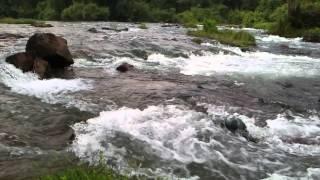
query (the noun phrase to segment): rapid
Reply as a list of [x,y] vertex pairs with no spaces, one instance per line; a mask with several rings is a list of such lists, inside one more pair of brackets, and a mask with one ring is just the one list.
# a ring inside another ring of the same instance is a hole
[[[138,29],[139,24],[98,22],[94,23],[71,23],[51,22],[55,27],[39,29],[26,25],[0,25],[0,32],[22,35],[22,39],[0,39],[0,179],[28,179],[81,162],[96,164],[103,159],[111,167],[129,175],[143,175],[150,178],[165,177],[169,179],[234,180],[254,180],[258,179],[273,180],[316,180],[320,178],[320,44],[303,42],[301,38],[290,39],[267,34],[261,30],[245,28],[256,37],[257,47],[249,50],[224,45],[208,39],[201,44],[192,43],[192,38],[186,35],[187,29],[177,26],[164,27],[160,24],[147,24],[149,29]],[[37,31],[54,33],[66,38],[76,62],[67,73],[54,79],[40,80],[35,74],[25,73],[6,63],[5,59],[8,55],[23,51],[28,38]],[[232,118],[240,119],[246,124],[249,134],[257,140],[250,141],[238,134],[231,132],[223,126],[224,120]],[[134,70],[127,73],[119,73],[114,69],[125,61],[135,66]],[[128,31],[117,32],[103,29],[103,27],[129,27]],[[98,33],[89,32],[90,27],[98,29]]]

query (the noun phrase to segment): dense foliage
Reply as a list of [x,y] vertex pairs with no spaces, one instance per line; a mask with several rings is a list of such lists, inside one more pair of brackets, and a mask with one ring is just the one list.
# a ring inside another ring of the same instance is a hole
[[[196,22],[207,17],[214,17],[218,21],[225,21],[227,16],[231,11],[241,9],[251,11],[255,10],[264,0],[23,0],[0,0],[0,16],[18,18],[30,18],[50,20],[59,20],[63,19],[68,20],[102,20],[133,21],[177,21],[179,17],[189,18],[185,16],[191,16]],[[272,3],[267,3],[267,5],[273,6]]]
[[219,24],[237,24],[252,27],[267,29],[272,33],[287,36],[306,36],[320,38],[318,34],[320,25],[320,0],[224,0],[22,0],[0,0],[0,17],[25,18],[48,20],[85,21],[96,20],[123,21],[156,22],[178,22],[193,27],[197,24],[205,22],[208,19],[213,19]]

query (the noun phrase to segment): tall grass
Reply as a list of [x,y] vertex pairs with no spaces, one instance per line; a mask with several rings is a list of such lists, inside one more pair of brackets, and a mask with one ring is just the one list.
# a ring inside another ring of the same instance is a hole
[[205,30],[189,31],[188,34],[189,35],[197,37],[214,39],[218,41],[223,44],[229,44],[227,45],[237,46],[242,48],[246,48],[251,46],[255,46],[256,44],[256,42],[254,36],[247,32],[243,31],[220,30],[215,30],[217,29],[211,30],[207,30],[206,25],[204,29]]
[[0,23],[5,24],[33,24],[38,23],[38,21],[31,19],[18,19],[7,17],[6,18],[2,18],[0,19]]
[[128,180],[133,179],[122,175],[114,171],[103,166],[93,167],[79,166],[81,167],[75,167],[56,173],[57,174],[48,175],[38,178],[38,180]]

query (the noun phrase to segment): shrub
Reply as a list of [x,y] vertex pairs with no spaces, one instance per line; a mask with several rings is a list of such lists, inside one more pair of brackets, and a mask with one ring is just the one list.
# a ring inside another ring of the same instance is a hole
[[242,47],[242,48],[246,48],[251,46],[255,46],[256,44],[254,36],[253,37],[250,33],[242,31],[236,32],[238,31],[224,30],[225,31],[210,32],[210,33],[203,30],[204,31],[189,31],[188,34],[194,36],[198,37],[209,38],[214,39],[224,44],[225,44]]
[[161,9],[156,8],[152,9],[152,21],[157,22],[175,22],[177,21],[175,11],[176,10],[172,8],[170,9],[163,10]]
[[67,8],[63,10],[61,17],[64,20],[69,20],[74,21],[79,20],[83,20],[83,10],[85,6],[85,4],[81,3],[74,3],[74,4]]
[[68,20],[75,21],[80,20],[78,21],[84,20],[88,21],[95,20],[107,20],[109,15],[109,9],[105,7],[98,7],[96,4],[92,3],[87,4],[81,3],[74,3],[74,4],[67,8],[63,10],[61,17],[64,20]]
[[303,39],[304,41],[313,42],[320,42],[320,28],[315,28],[308,30],[303,33]]
[[187,27],[196,27],[196,26],[199,22],[195,17],[193,13],[190,11],[186,11],[177,15],[178,22],[183,24]]
[[205,19],[203,26],[204,24],[204,31],[208,32],[209,33],[217,32],[218,30],[216,25],[216,21],[207,19],[206,21]]
[[39,19],[48,20],[52,20],[57,19],[59,18],[59,14],[48,4],[48,1],[45,1],[38,3],[36,9],[36,10],[38,13],[38,17]]
[[122,176],[110,169],[108,169],[104,167],[76,167],[74,168],[68,169],[59,173],[42,177],[39,178],[39,180],[116,180],[127,180],[130,178],[123,176]]
[[99,7],[95,4],[94,3],[90,3],[86,5],[85,4],[83,11],[83,19],[86,20],[107,20],[109,15],[109,9],[104,7]]

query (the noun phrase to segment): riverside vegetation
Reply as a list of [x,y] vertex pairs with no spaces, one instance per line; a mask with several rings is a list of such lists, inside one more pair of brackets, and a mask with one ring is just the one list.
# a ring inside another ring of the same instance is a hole
[[[270,33],[288,37],[292,37],[303,36],[305,41],[320,42],[320,23],[320,0],[306,0],[302,1],[294,0],[196,0],[137,0],[133,1],[127,0],[109,0],[105,1],[99,0],[27,0],[22,2],[15,0],[5,0],[0,2],[0,15],[4,18],[0,22],[32,24],[32,19],[45,20],[84,21],[118,21],[141,22],[164,22],[181,23],[189,27],[193,27],[197,24],[202,24],[208,20],[213,20],[218,24],[234,24],[264,29]],[[234,33],[228,31],[224,33],[213,33],[203,31],[190,33],[197,36],[213,38],[225,43],[232,41],[240,41],[240,43],[228,43],[232,45],[253,45],[252,37],[244,33]],[[13,18],[19,18],[19,20],[12,19]],[[12,17],[11,19],[5,17]]]

